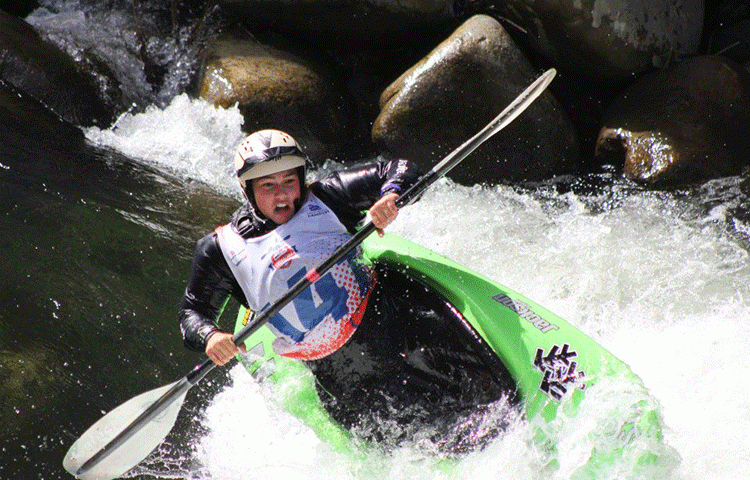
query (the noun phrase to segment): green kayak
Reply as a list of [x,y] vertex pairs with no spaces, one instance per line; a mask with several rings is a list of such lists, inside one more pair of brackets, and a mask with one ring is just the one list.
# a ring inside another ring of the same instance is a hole
[[[512,381],[513,399],[523,416],[535,429],[534,440],[549,456],[548,468],[555,469],[560,462],[555,453],[560,422],[586,413],[579,408],[590,392],[597,390],[597,384],[606,379],[609,389],[613,383],[627,385],[626,408],[619,407],[606,426],[588,434],[601,436],[577,470],[576,478],[596,478],[598,471],[626,456],[628,464],[648,468],[659,461],[659,449],[647,447],[662,443],[662,421],[656,404],[649,396],[640,379],[621,361],[591,338],[558,316],[521,295],[488,278],[427,249],[395,235],[387,234],[382,238],[372,234],[362,245],[366,261],[404,274],[441,297],[457,311],[462,336],[475,343],[474,351],[481,352],[489,368],[504,382]],[[283,407],[313,429],[317,435],[337,451],[351,452],[361,447],[362,442],[352,442],[351,434],[331,419],[319,400],[312,376],[302,362],[274,354],[271,345],[275,336],[264,326],[246,341],[248,353],[238,356],[243,365],[258,381],[275,381]],[[252,317],[243,309],[238,316],[235,331],[242,329]]]

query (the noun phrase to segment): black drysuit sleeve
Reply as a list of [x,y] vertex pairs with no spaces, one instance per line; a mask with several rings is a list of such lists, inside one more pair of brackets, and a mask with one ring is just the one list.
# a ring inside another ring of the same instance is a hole
[[332,209],[339,219],[351,232],[365,216],[368,209],[383,195],[391,191],[401,194],[418,181],[421,175],[420,170],[411,162],[404,160],[392,160],[390,161],[379,161],[331,173],[325,178],[312,184],[310,188],[324,203]]
[[245,299],[244,294],[234,277],[219,247],[215,231],[198,241],[195,252],[188,284],[179,306],[179,319],[185,345],[189,349],[201,352],[205,351],[207,341],[212,333],[219,330],[216,322],[231,295],[245,305]]

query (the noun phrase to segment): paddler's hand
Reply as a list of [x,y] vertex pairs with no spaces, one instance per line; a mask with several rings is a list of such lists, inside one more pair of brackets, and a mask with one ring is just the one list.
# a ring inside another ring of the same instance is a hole
[[383,236],[383,229],[392,223],[398,216],[398,209],[395,202],[399,195],[395,192],[391,192],[382,197],[368,210],[373,223],[377,229],[380,236]]
[[224,365],[236,355],[240,351],[246,354],[246,349],[243,343],[239,348],[234,344],[232,335],[228,333],[219,331],[211,335],[208,340],[206,348],[206,353],[211,360],[216,364],[220,366]]

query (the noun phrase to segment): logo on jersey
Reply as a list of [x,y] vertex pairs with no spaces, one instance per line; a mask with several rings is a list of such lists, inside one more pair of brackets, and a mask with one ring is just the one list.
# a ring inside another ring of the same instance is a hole
[[329,212],[329,210],[315,204],[309,204],[308,206],[308,210],[307,217],[309,218],[316,217],[322,215],[323,215]]
[[281,251],[274,254],[271,258],[273,268],[277,270],[286,268],[290,267],[294,258],[296,254],[292,247],[287,245]]
[[230,250],[229,255],[230,259],[234,265],[239,266],[247,257],[247,253],[245,249],[238,250],[240,251]]

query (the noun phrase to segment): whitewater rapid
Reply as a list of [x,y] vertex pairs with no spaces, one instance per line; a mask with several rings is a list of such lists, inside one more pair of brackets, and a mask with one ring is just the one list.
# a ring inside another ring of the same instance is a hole
[[[617,181],[603,187],[557,188],[554,182],[532,188],[461,186],[442,179],[416,204],[405,208],[389,230],[468,266],[521,293],[571,322],[630,366],[659,407],[665,423],[664,441],[671,465],[646,477],[685,480],[726,480],[747,478],[750,470],[750,394],[750,360],[747,354],[750,334],[750,268],[748,264],[747,225],[732,216],[733,202],[740,196],[738,178],[709,183],[693,195],[646,192]],[[231,383],[213,398],[200,417],[207,432],[194,440],[191,459],[201,466],[196,472],[172,472],[164,477],[207,480],[290,479],[427,479],[448,477],[419,446],[406,446],[390,454],[372,453],[357,461],[333,451],[300,422],[279,407],[269,386],[256,384],[240,366],[230,369]],[[89,141],[120,151],[130,158],[209,185],[220,192],[240,199],[232,174],[231,160],[234,147],[242,138],[242,117],[236,109],[217,109],[181,94],[164,109],[153,107],[141,114],[124,116],[109,130],[88,129]],[[463,458],[449,478],[475,479],[516,479],[569,478],[565,465],[558,472],[542,473],[544,458],[531,440],[531,426],[518,421],[508,432],[484,450]],[[579,441],[561,441],[559,455],[573,463],[585,453],[589,418],[580,414],[563,430]],[[595,418],[624,402],[615,385],[608,387],[587,410]],[[626,478],[613,467],[610,478]]]

